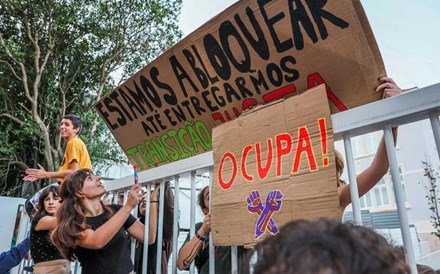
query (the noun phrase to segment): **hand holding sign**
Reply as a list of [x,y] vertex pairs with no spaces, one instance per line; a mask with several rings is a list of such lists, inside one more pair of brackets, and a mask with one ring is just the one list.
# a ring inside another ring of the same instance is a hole
[[392,78],[387,77],[385,76],[381,76],[383,77],[379,77],[380,85],[376,88],[375,92],[381,92],[382,94],[382,98],[387,98],[395,96],[401,94],[402,91],[397,85]]
[[205,217],[202,225],[198,232],[198,234],[204,237],[205,237],[210,233],[211,229],[211,215],[209,212]]

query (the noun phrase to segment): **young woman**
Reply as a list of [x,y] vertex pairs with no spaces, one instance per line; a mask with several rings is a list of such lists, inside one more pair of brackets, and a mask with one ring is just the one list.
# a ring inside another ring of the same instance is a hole
[[39,198],[38,211],[31,224],[30,239],[30,248],[32,257],[35,264],[33,268],[35,274],[51,273],[58,274],[70,273],[70,264],[68,260],[64,259],[62,255],[53,244],[50,239],[50,232],[56,227],[56,215],[57,211],[61,205],[61,199],[59,194],[59,190],[57,186],[49,186],[42,192]]
[[87,149],[83,141],[78,137],[82,129],[82,123],[79,117],[72,114],[68,114],[63,117],[60,128],[60,136],[66,141],[66,145],[63,160],[57,172],[50,172],[45,170],[42,166],[38,164],[39,169],[28,169],[25,171],[27,175],[24,179],[26,181],[35,181],[40,179],[49,178],[57,179],[57,181],[61,184],[65,177],[79,169],[84,168],[92,169],[90,157]]
[[[376,153],[371,165],[360,173],[356,178],[358,187],[359,197],[361,197],[377,184],[380,180],[387,172],[389,168],[389,164],[386,149],[384,138],[382,138],[380,142]],[[341,208],[344,209],[347,205],[351,203],[351,199],[349,185],[340,179],[344,168],[344,163],[342,155],[339,152],[335,151],[337,175],[338,194]],[[391,78],[385,77],[380,77],[378,80],[380,81],[380,85],[376,88],[376,92],[381,92],[383,98],[392,97],[401,94],[401,90]],[[393,131],[396,139],[397,129]]]
[[[140,242],[144,242],[144,226],[138,221],[130,213],[135,207],[143,195],[139,185],[134,185],[131,189],[126,204],[122,206],[116,205],[106,205],[100,200],[106,191],[102,184],[99,176],[94,176],[91,170],[85,169],[80,169],[67,177],[61,187],[60,195],[63,202],[57,217],[58,225],[52,234],[52,240],[67,260],[78,259],[82,267],[82,274],[103,273],[127,274],[133,272],[133,264],[130,258],[129,240],[131,236]],[[155,243],[157,224],[157,203],[152,203],[150,207],[150,218],[148,244]]]

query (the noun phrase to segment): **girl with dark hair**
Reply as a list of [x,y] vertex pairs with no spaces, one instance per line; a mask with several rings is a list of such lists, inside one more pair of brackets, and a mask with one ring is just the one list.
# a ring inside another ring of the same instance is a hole
[[[57,217],[58,225],[52,234],[52,240],[64,256],[70,261],[77,259],[81,264],[83,273],[104,273],[127,274],[133,272],[133,264],[130,258],[130,235],[140,242],[144,242],[144,226],[130,213],[135,207],[143,195],[139,185],[134,185],[131,189],[126,204],[122,206],[116,205],[106,205],[100,200],[106,191],[102,184],[99,176],[93,175],[90,169],[80,169],[67,177],[61,186],[60,195],[63,202]],[[150,205],[150,218],[148,244],[155,243],[157,224],[157,202]]]
[[50,240],[50,232],[56,227],[56,217],[57,211],[61,205],[61,199],[59,194],[59,190],[57,186],[48,186],[40,195],[37,209],[38,211],[31,224],[30,237],[30,248],[33,260],[35,264],[33,268],[35,274],[51,273],[58,274],[70,273],[70,262],[64,258]]

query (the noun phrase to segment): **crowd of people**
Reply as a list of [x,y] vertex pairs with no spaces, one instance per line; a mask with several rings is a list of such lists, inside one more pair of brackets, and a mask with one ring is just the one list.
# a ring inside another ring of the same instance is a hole
[[[32,273],[48,273],[59,274],[70,273],[70,262],[76,260],[81,264],[82,273],[142,273],[144,259],[148,260],[146,273],[156,273],[159,205],[159,192],[164,190],[163,235],[161,245],[161,273],[167,273],[169,258],[173,252],[174,196],[169,182],[165,182],[163,190],[158,183],[150,193],[144,193],[138,184],[132,185],[125,203],[121,200],[118,204],[109,204],[102,200],[106,192],[100,177],[93,174],[91,160],[84,143],[79,137],[82,127],[80,118],[75,115],[65,115],[62,120],[60,128],[61,136],[66,140],[66,147],[62,163],[56,172],[46,171],[40,164],[38,169],[28,169],[24,179],[31,182],[47,178],[54,178],[58,182],[42,189],[30,200],[36,211],[32,213],[30,236],[10,251],[0,254],[0,273],[5,273],[23,259],[29,251],[33,261]],[[238,246],[238,273],[290,273],[294,274],[323,273],[378,273],[401,274],[410,273],[410,268],[406,262],[404,249],[392,246],[385,238],[369,228],[343,223],[339,220],[324,218],[312,220],[299,220],[291,222],[282,227],[277,235],[268,238],[256,245],[253,250]],[[211,218],[209,204],[209,187],[205,186],[198,195],[198,203],[204,215],[203,222],[195,224],[195,235],[188,235],[180,250],[176,251],[178,270],[188,270],[193,262],[199,273],[209,273],[209,246],[211,227]],[[385,145],[382,138],[372,164],[357,176],[359,195],[363,195],[376,185],[388,170],[389,166]],[[349,187],[341,178],[344,167],[342,155],[336,151],[337,191],[341,210],[351,203]],[[216,273],[231,273],[231,247],[214,247]],[[376,92],[381,92],[385,98],[400,94],[401,90],[390,77],[380,77]],[[136,240],[134,262],[130,253],[132,237]],[[420,273],[439,273],[429,268],[420,268]],[[148,258],[143,257],[144,243],[149,247]],[[150,195],[149,212],[146,212],[146,195]],[[148,217],[149,229],[145,239],[144,226]],[[138,208],[137,218],[131,213]]]

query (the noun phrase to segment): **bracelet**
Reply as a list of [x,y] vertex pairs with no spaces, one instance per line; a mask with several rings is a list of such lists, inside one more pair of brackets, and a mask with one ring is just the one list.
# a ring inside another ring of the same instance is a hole
[[204,241],[205,241],[206,237],[202,236],[197,232],[195,232],[195,235],[199,240]]
[[158,203],[158,201],[154,200],[155,201],[150,201],[150,203]]

